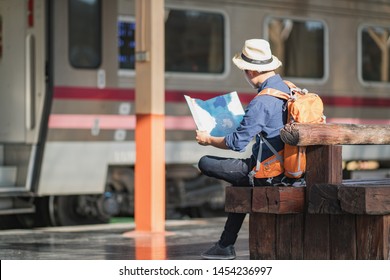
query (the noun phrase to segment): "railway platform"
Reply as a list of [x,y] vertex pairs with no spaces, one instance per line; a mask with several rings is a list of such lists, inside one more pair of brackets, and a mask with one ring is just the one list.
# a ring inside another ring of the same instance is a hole
[[[201,260],[200,254],[211,246],[219,237],[225,221],[225,216],[215,218],[183,220],[166,220],[166,234],[144,234],[134,232],[135,223],[119,223],[99,225],[91,225],[64,227],[53,227],[29,229],[0,230],[0,259],[5,260],[134,260],[138,259],[179,260]],[[245,220],[242,230],[236,244],[237,260],[249,260],[248,238],[249,222]]]

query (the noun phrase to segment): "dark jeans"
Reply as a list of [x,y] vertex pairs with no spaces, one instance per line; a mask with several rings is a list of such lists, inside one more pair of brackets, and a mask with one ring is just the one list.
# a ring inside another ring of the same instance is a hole
[[[253,168],[255,164],[254,160],[250,158],[244,159],[227,158],[211,156],[203,156],[198,163],[199,168],[202,172],[205,175],[223,180],[234,186],[250,186],[248,174]],[[223,246],[233,245],[236,241],[237,237],[246,215],[245,213],[228,213],[228,215],[223,232],[222,233],[219,242]],[[270,186],[279,182],[283,176],[281,175],[277,177],[269,179],[261,179],[255,178],[255,186]]]

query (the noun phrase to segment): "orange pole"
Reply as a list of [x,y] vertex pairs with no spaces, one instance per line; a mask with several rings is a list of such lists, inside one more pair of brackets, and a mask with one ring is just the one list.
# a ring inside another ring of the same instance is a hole
[[159,232],[163,232],[165,228],[165,138],[164,115],[142,114],[137,114],[136,129],[135,140],[136,138],[136,154],[135,177],[135,222],[137,231]]
[[165,128],[164,124],[165,102],[165,74],[164,24],[164,0],[136,0],[136,94],[135,98],[136,112],[136,128],[135,132],[136,150],[135,177],[135,231],[140,232],[165,232]]

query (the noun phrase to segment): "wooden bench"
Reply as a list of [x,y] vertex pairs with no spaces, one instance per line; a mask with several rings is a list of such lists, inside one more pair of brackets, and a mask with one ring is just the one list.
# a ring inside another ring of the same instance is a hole
[[352,181],[342,181],[342,144],[390,144],[390,126],[327,125],[297,125],[293,127],[286,126],[281,133],[283,141],[290,144],[307,146],[307,154],[306,187],[245,187],[229,186],[226,190],[225,211],[230,212],[249,213],[249,247],[251,259],[390,259],[390,180]]

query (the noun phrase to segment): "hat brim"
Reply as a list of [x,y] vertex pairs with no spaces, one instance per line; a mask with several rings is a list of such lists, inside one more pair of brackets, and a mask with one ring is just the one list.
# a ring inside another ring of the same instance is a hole
[[280,67],[282,64],[278,58],[276,56],[272,56],[272,62],[268,64],[256,64],[250,63],[242,59],[241,54],[242,53],[237,53],[232,59],[233,62],[239,69],[244,70],[249,70],[261,72],[271,71],[276,69]]

